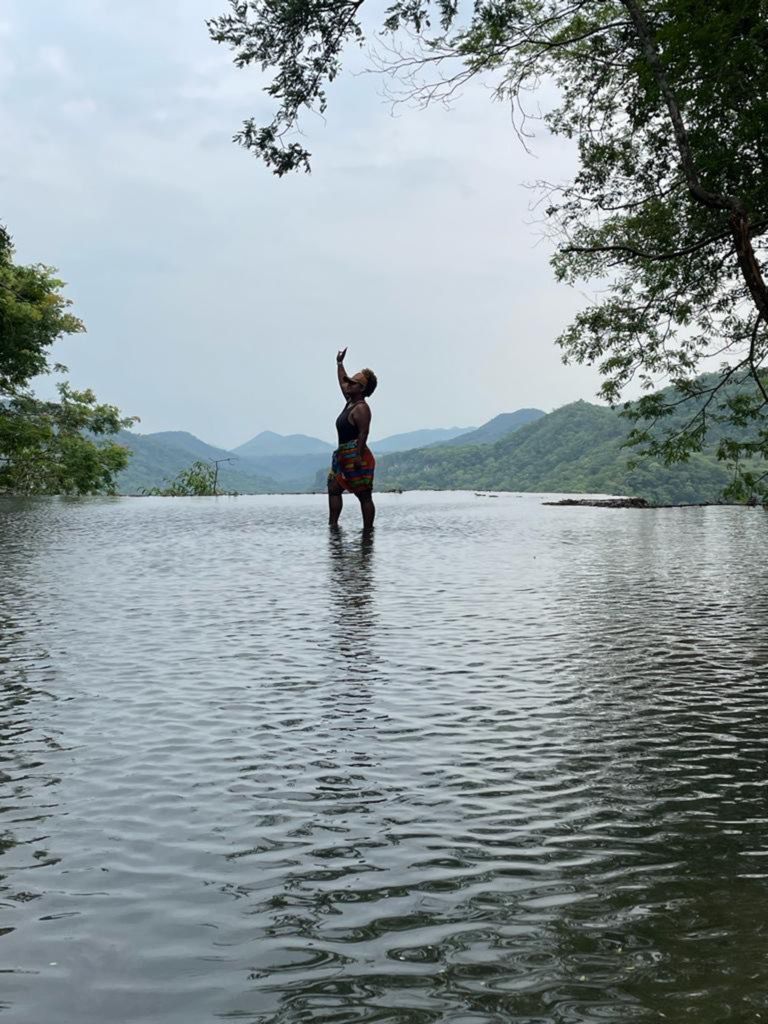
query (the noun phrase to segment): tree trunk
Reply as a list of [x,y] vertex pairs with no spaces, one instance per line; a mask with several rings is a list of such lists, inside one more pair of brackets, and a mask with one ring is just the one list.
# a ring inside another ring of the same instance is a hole
[[712,209],[730,211],[729,222],[738,264],[750,295],[760,317],[768,323],[768,290],[751,241],[751,227],[749,214],[743,202],[736,197],[709,192],[701,183],[691,149],[688,135],[676,96],[669,83],[650,27],[638,0],[622,0],[637,33],[641,47],[668,109],[682,168],[690,193],[698,202]]

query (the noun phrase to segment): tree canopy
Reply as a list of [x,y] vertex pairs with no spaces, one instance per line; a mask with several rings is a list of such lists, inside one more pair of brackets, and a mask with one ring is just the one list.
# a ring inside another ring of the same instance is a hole
[[81,321],[68,311],[72,301],[62,295],[63,283],[51,268],[42,265],[20,266],[13,262],[14,251],[9,232],[0,224],[0,391],[7,394],[26,385],[31,378],[50,371],[49,354],[53,342],[62,335],[82,332],[85,328]]
[[61,293],[64,285],[52,268],[38,264],[25,267],[14,262],[14,250],[8,231],[0,225],[0,492],[31,494],[83,494],[114,490],[115,474],[125,467],[129,456],[125,447],[98,439],[131,424],[134,418],[123,418],[114,406],[99,403],[91,390],[74,391],[66,382],[58,384],[59,402],[37,400],[29,387],[32,377],[66,368],[50,364],[51,347],[58,338],[85,330],[82,322],[69,311],[72,302]]
[[[556,83],[558,100],[542,117],[547,130],[575,141],[580,159],[577,175],[564,186],[541,182],[547,221],[558,246],[552,264],[562,282],[599,281],[601,296],[578,316],[558,339],[567,360],[597,364],[603,376],[602,395],[617,404],[630,382],[639,380],[646,394],[631,410],[639,422],[631,438],[648,454],[680,462],[701,449],[711,420],[733,424],[734,432],[723,436],[719,456],[732,462],[768,454],[768,374],[763,366],[768,350],[768,288],[763,274],[768,226],[768,156],[764,127],[768,120],[768,0],[490,0],[477,0],[467,8],[453,0],[395,0],[382,16],[374,35],[386,44],[376,63],[412,98],[425,102],[453,97],[472,77],[488,76],[498,97],[513,104],[518,132],[525,140],[533,123],[525,108],[526,97],[543,79]],[[279,175],[311,166],[298,123],[303,110],[326,110],[326,86],[339,74],[346,44],[366,42],[360,0],[229,0],[229,12],[208,22],[212,38],[233,48],[238,67],[254,64],[273,74],[266,89],[278,106],[269,124],[247,121],[235,138]],[[674,384],[676,401],[697,396],[694,414],[678,428],[662,430],[674,410],[658,383]],[[722,366],[704,392],[698,374],[715,360]],[[761,487],[762,472],[752,473],[748,488]]]

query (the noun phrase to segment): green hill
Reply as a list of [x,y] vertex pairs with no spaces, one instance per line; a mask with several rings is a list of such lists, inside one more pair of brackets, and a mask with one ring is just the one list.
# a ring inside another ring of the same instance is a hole
[[131,432],[124,432],[122,437],[140,437],[158,450],[178,450],[187,453],[191,460],[233,457],[231,453],[209,444],[187,431],[161,431],[143,435],[135,435]]
[[[146,489],[161,486],[196,460],[218,460],[232,458],[232,453],[208,445],[188,432],[166,432],[144,435],[122,430],[114,439],[120,444],[128,448],[132,453],[128,466],[117,476],[117,492],[124,494],[137,494]],[[281,487],[275,480],[247,466],[239,466],[237,460],[231,463],[220,464],[219,479],[220,489],[245,493],[263,493],[279,491]]]
[[621,447],[632,425],[615,410],[581,401],[562,407],[490,445],[453,448],[445,445],[380,458],[377,467],[377,486],[382,489],[458,489],[588,493],[637,494],[657,502],[679,502],[716,500],[729,479],[729,471],[711,453],[693,456],[688,463],[669,467],[648,459],[632,470],[627,467],[634,452]]
[[319,453],[330,453],[333,449],[333,445],[320,439],[301,434],[285,435],[280,435],[271,431],[263,431],[246,442],[233,449],[233,453],[246,458],[311,455]]
[[546,415],[542,410],[530,408],[524,408],[511,413],[500,414],[478,428],[444,442],[454,447],[470,444],[489,444],[499,440],[525,425]]
[[385,453],[400,452],[440,443],[451,443],[460,436],[467,435],[474,432],[476,428],[470,427],[463,428],[455,427],[449,428],[436,428],[419,430],[393,435],[380,439],[374,438],[371,442],[371,447],[377,452]]
[[[713,449],[724,433],[714,403],[709,409],[708,448],[685,463],[669,466],[646,456],[631,470],[628,462],[639,459],[637,450],[622,446],[634,424],[616,410],[579,400],[547,415],[531,408],[500,416],[466,435],[413,450],[386,453],[377,448],[377,488],[497,490],[547,492],[632,494],[660,503],[717,500],[732,477],[727,465],[716,460]],[[134,452],[128,467],[117,479],[120,493],[136,493],[163,484],[197,459],[211,461],[236,457],[236,462],[220,464],[220,489],[249,493],[324,490],[329,462],[328,452],[250,457],[212,447],[190,433],[178,431],[143,435],[123,430],[116,439]],[[706,400],[701,398],[680,403],[663,423],[665,430],[683,428]],[[703,387],[711,386],[717,378],[708,375],[699,379]],[[317,441],[293,434],[289,444]],[[729,386],[730,397],[747,385]],[[667,389],[667,402],[674,402],[678,394]],[[271,444],[280,435],[269,435],[265,440]]]

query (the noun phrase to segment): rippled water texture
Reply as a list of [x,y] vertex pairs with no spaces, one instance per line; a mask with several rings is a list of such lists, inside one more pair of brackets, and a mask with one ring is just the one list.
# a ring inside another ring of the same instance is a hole
[[381,495],[375,539],[362,540],[356,508],[346,509],[342,533],[329,536],[322,497],[0,501],[0,1017],[18,1024],[393,1022],[419,1023],[768,1021],[768,577],[765,566],[767,515],[760,510],[717,508],[648,511],[542,507],[535,496]]

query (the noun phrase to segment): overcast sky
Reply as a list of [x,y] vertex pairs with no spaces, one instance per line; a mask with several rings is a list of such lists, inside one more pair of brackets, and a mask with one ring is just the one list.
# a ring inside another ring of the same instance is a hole
[[478,425],[497,414],[530,405],[550,410],[578,398],[593,400],[600,381],[595,370],[563,366],[553,340],[584,301],[583,295],[555,283],[526,182],[564,177],[574,166],[567,144],[540,134],[527,155],[511,130],[509,112],[480,85],[467,91],[454,110],[401,110],[393,118],[377,76],[346,74],[332,88],[327,118],[304,122],[314,173],[278,179],[230,139],[247,115],[270,115],[258,72],[233,68],[230,51],[209,41],[204,19],[224,12],[226,0],[5,0],[0,7],[0,217],[14,236],[19,260],[57,265],[89,333],[59,342],[54,357],[68,365],[75,386],[93,386],[100,398],[141,417],[140,432],[183,428],[216,445],[235,446],[263,429],[331,438],[340,403],[333,360],[338,347],[349,346],[348,370],[371,366],[381,383],[373,401],[373,437],[425,427]]

